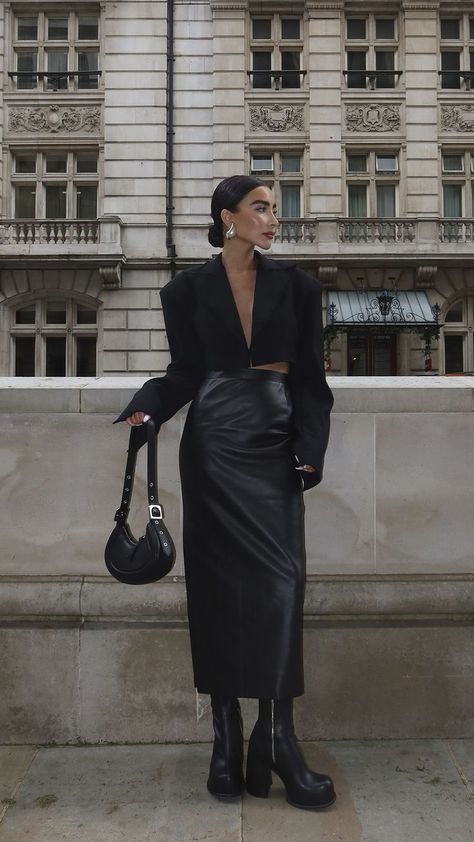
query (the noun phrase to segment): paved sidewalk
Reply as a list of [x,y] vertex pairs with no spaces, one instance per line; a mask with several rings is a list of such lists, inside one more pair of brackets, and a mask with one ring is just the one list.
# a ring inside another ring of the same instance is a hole
[[39,747],[11,746],[0,747],[0,842],[152,842],[339,842],[471,842],[474,838],[474,740],[409,740],[405,741],[341,741],[302,744],[308,763],[318,770],[328,772],[334,778],[338,799],[335,805],[322,813],[295,809],[286,803],[282,783],[276,775],[268,801],[247,796],[233,803],[222,803],[208,794],[205,786],[211,749],[210,744]]

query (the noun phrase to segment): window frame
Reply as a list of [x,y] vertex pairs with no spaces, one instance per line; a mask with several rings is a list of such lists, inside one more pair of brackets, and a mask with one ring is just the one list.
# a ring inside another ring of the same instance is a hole
[[[97,377],[100,373],[99,339],[101,330],[101,303],[83,294],[66,294],[60,289],[31,292],[17,298],[8,304],[9,334],[9,374],[13,377],[23,377],[15,373],[16,355],[16,338],[35,338],[35,372],[34,377],[46,376],[46,341],[48,337],[66,338],[65,363],[65,377]],[[95,375],[77,375],[77,341],[81,338],[95,338]],[[66,319],[64,324],[46,324],[46,310],[48,301],[64,301],[66,306]],[[15,311],[33,304],[35,312],[35,322],[30,324],[15,324]],[[77,305],[82,305],[95,311],[96,319],[94,324],[77,324]]]
[[[474,143],[472,147],[452,147],[442,146],[440,152],[440,163],[439,167],[441,188],[440,190],[441,206],[440,210],[442,218],[449,220],[452,219],[465,219],[474,218]],[[445,203],[444,188],[451,185],[457,186],[461,188],[461,206],[462,212],[459,217],[453,216],[447,216],[445,212]],[[461,157],[462,170],[446,170],[444,166],[444,157]]]
[[[400,14],[396,12],[379,14],[375,12],[358,13],[350,11],[345,14],[344,19],[343,57],[344,77],[343,89],[347,91],[366,90],[395,90],[401,87],[402,74],[400,68],[400,60],[402,52],[402,39]],[[389,52],[394,54],[393,85],[381,85],[375,74],[382,72],[377,67],[377,54],[381,52]],[[376,38],[376,21],[381,19],[394,20],[394,38]],[[348,38],[348,23],[350,19],[366,20],[366,38]],[[348,53],[359,52],[366,53],[365,70],[349,70]],[[365,74],[365,86],[349,84],[350,74]]]
[[[349,217],[349,187],[353,185],[366,186],[367,216],[363,219],[390,219],[400,217],[401,213],[400,203],[401,189],[401,166],[400,161],[402,149],[398,146],[389,148],[383,147],[370,148],[358,146],[351,147],[346,145],[344,151],[345,164],[344,168],[345,188],[345,217],[352,219],[357,219],[363,217]],[[394,185],[395,217],[384,217],[379,215],[377,203],[377,185]],[[396,159],[397,169],[377,171],[377,157],[392,157]],[[349,170],[349,159],[353,156],[366,157],[366,171]]]
[[[474,59],[470,57],[474,52],[474,13],[458,11],[450,14],[443,12],[438,13],[438,35],[439,53],[438,90],[447,91],[450,95],[457,90],[463,92],[474,89],[474,73],[471,69]],[[459,20],[459,38],[443,38],[441,32],[442,20],[453,19]],[[442,64],[442,53],[459,53],[459,71],[443,71]],[[443,84],[444,74],[455,73],[459,78],[459,85],[451,86]],[[471,21],[473,26],[471,35]]]
[[[297,146],[283,146],[273,147],[252,145],[249,151],[249,167],[248,172],[252,175],[256,175],[274,189],[277,210],[276,214],[278,218],[287,219],[304,219],[306,202],[305,189],[306,150],[301,144]],[[282,197],[281,184],[296,185],[300,188],[300,215],[296,217],[282,217]],[[272,174],[266,174],[255,172],[252,168],[252,162],[255,155],[265,155],[272,156],[274,169]],[[299,172],[293,171],[282,171],[282,158],[286,156],[299,157],[301,162],[301,168]]]
[[[11,190],[10,203],[11,219],[49,219],[46,215],[46,188],[50,185],[66,184],[66,216],[57,218],[72,220],[79,220],[87,218],[77,216],[77,193],[80,186],[95,187],[97,198],[96,216],[86,219],[97,220],[101,214],[103,182],[102,173],[102,148],[99,144],[79,145],[72,147],[57,146],[29,147],[12,144],[9,150],[8,160],[9,180]],[[35,217],[16,216],[16,187],[21,185],[26,186],[34,184],[36,193],[35,202]],[[16,168],[16,156],[36,154],[36,173],[17,173]],[[88,152],[97,159],[97,172],[79,173],[77,169],[77,161],[80,156]],[[66,172],[47,172],[47,166],[48,155],[66,153]]]
[[[256,91],[260,94],[265,91],[269,91],[273,93],[278,90],[291,91],[306,89],[305,50],[305,22],[303,11],[291,13],[287,13],[280,11],[265,13],[261,11],[254,13],[250,11],[247,30],[248,58],[247,90]],[[279,73],[281,78],[270,76],[270,87],[255,87],[253,74],[254,68],[254,62],[253,55],[258,52],[270,52],[270,74]],[[282,69],[282,53],[298,53],[299,59],[299,65],[298,86],[284,85],[284,75],[289,72]],[[300,21],[300,37],[296,39],[282,39],[281,20],[296,19]],[[253,21],[258,19],[271,20],[271,38],[253,38]]]

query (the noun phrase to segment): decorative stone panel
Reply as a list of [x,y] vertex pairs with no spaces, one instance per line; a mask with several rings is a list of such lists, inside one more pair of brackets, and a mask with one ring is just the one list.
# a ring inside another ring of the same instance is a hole
[[75,133],[98,134],[101,126],[101,109],[97,106],[70,106],[51,105],[47,106],[30,106],[10,107],[9,112],[8,129],[11,134],[34,133],[45,133],[49,134],[64,133]]
[[400,130],[401,121],[400,112],[400,106],[396,105],[368,104],[364,105],[346,105],[346,127],[348,131],[357,132],[395,132]]
[[270,105],[250,105],[250,131],[254,131],[277,132],[304,131],[304,116],[303,112],[304,106],[292,105],[268,104]]
[[474,105],[468,104],[456,106],[446,105],[441,105],[441,127],[443,131],[464,132],[474,132]]

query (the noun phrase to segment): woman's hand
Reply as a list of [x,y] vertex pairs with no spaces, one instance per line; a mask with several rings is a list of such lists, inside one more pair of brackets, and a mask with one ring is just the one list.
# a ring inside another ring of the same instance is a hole
[[149,420],[151,416],[141,411],[137,411],[125,420],[130,426],[139,425],[143,424],[145,421]]

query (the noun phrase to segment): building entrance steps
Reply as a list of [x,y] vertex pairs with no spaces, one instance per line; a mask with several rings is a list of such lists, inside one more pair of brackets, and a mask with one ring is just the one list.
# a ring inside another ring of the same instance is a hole
[[283,785],[276,776],[268,801],[247,796],[232,803],[217,801],[205,790],[211,744],[163,744],[41,747],[21,746],[0,746],[0,842],[123,842],[284,842],[461,842],[474,841],[474,740],[427,740],[303,742],[302,747],[309,764],[332,775],[338,796],[335,806],[317,813],[295,809],[286,803]]

